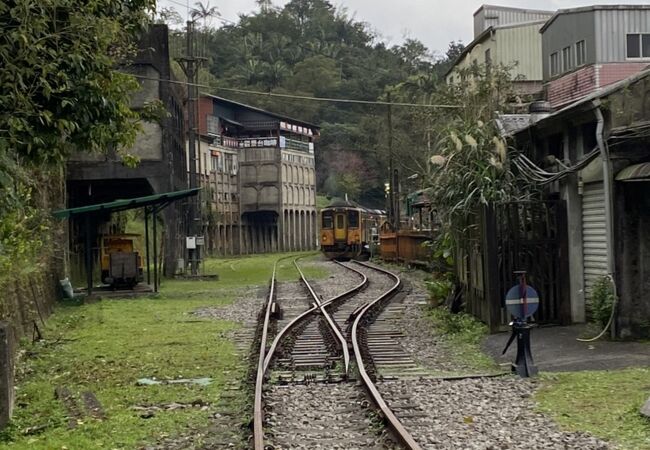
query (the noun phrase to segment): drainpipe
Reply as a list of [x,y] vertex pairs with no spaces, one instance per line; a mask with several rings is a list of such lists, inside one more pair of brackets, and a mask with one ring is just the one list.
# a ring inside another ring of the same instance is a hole
[[609,275],[613,276],[615,271],[614,262],[613,246],[614,242],[613,227],[613,201],[612,170],[610,156],[606,145],[604,141],[604,118],[600,106],[600,102],[595,101],[591,103],[595,106],[595,114],[597,121],[596,138],[603,164],[603,183],[605,198],[606,232],[607,252],[607,270]]
[[[595,116],[597,120],[596,138],[603,164],[603,183],[605,198],[606,240],[607,254],[607,272],[614,289],[614,304],[612,308],[612,314],[608,325],[612,325],[611,336],[615,335],[613,320],[618,296],[615,277],[614,240],[613,207],[613,186],[612,165],[608,149],[604,139],[604,118],[601,110],[599,101],[591,101],[595,109]],[[608,328],[606,326],[602,333]]]

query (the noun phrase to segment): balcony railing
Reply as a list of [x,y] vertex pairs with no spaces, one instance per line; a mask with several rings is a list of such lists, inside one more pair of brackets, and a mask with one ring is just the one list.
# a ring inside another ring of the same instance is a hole
[[313,151],[313,147],[312,143],[298,140],[285,138],[284,140],[285,144],[284,148],[288,149],[301,151],[308,152]]
[[282,135],[279,139],[275,137],[238,138],[230,137],[219,135],[213,135],[215,145],[220,145],[229,148],[280,148],[300,151],[305,152],[313,153],[313,143],[287,138]]

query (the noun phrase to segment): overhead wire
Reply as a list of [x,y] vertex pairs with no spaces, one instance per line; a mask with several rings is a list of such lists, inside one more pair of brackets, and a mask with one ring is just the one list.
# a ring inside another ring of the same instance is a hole
[[184,81],[171,80],[123,72],[138,79],[148,80],[188,86],[189,85],[212,90],[219,90],[231,92],[272,97],[276,97],[293,99],[325,102],[376,105],[385,105],[411,107],[428,108],[455,109],[461,107],[458,105],[436,104],[426,104],[399,102],[373,101],[344,98],[334,98],[307,96],[269,92],[258,91],[236,88],[230,88],[217,86],[213,86],[197,83],[192,83]]
[[539,167],[525,155],[521,154],[512,159],[513,164],[516,166],[523,175],[539,184],[544,185],[557,181],[572,173],[574,173],[586,167],[591,161],[597,157],[600,149],[596,148],[590,152],[581,160],[573,166],[568,166],[561,164],[566,168],[558,172],[549,172]]

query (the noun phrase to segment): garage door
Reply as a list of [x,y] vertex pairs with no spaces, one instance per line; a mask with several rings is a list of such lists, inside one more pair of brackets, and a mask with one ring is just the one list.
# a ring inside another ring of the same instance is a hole
[[607,274],[607,254],[606,231],[605,198],[603,184],[602,182],[584,184],[583,189],[582,217],[583,233],[583,260],[585,295],[585,299],[590,300],[593,286],[596,280],[600,277]]

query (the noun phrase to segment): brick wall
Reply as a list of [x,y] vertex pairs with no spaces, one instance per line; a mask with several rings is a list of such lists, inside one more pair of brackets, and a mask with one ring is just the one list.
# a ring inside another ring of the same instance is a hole
[[205,97],[199,97],[198,104],[198,119],[197,117],[198,125],[198,133],[203,136],[207,135],[207,115],[213,115],[213,103],[212,99]]
[[611,63],[596,65],[585,66],[575,71],[549,82],[545,86],[547,99],[555,109],[559,109],[591,93],[595,90],[616,82],[633,75],[647,67],[649,63],[640,63],[624,62],[622,63]]

